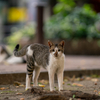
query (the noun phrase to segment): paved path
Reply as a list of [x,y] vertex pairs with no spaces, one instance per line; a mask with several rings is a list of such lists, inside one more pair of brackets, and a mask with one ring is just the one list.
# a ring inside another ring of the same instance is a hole
[[[66,56],[65,61],[65,69],[66,71],[79,70],[94,70],[92,69],[100,70],[100,56]],[[6,64],[4,65],[0,64],[0,74],[15,73],[25,73],[26,71],[26,64],[18,64],[10,65]],[[41,69],[42,72],[47,70],[45,70],[45,69]]]

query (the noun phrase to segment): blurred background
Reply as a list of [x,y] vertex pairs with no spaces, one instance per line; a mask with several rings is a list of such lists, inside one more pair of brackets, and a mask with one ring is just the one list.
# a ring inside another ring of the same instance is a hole
[[[48,39],[55,43],[57,43],[61,41],[61,40],[65,40],[65,54],[70,55],[99,55],[100,53],[100,4],[100,0],[0,0],[0,47],[3,48],[3,51],[6,46],[8,50],[5,52],[9,54],[9,55],[12,54],[13,48],[14,50],[15,45],[19,43],[22,47],[25,45],[36,42],[46,44],[47,46],[47,41]],[[10,54],[8,52],[9,50]],[[3,53],[2,49],[1,50]]]
[[[54,43],[58,43],[62,40],[65,40],[65,56],[66,54],[65,61],[64,74],[64,78],[66,82],[71,81],[69,82],[80,81],[80,84],[76,84],[76,85],[84,86],[80,90],[80,91],[86,89],[86,93],[89,89],[90,93],[100,94],[100,81],[98,83],[98,77],[100,79],[100,0],[0,0],[0,83],[1,85],[6,84],[12,84],[16,81],[23,82],[25,82],[26,70],[26,58],[24,57],[14,57],[13,55],[13,51],[16,45],[16,44],[20,44],[20,48],[21,48],[26,45],[33,43],[39,43],[47,45],[47,41],[50,40]],[[39,78],[40,79],[44,80],[48,80],[48,75],[46,70],[45,69],[41,69],[41,74]],[[2,90],[6,88],[1,89],[0,94],[6,94],[6,98],[4,99],[8,99],[8,92],[3,92]],[[64,86],[70,86],[73,91],[75,84],[72,85],[68,83],[67,85]],[[16,92],[12,92],[13,89],[8,86],[6,87],[9,87],[10,91],[9,93],[14,93]],[[15,89],[15,90],[17,92],[22,93],[22,89],[21,92],[20,92]],[[94,79],[88,77],[86,76],[90,76],[94,78]],[[64,88],[64,89],[68,90],[66,89],[72,90],[69,88]],[[14,98],[18,96],[12,95]],[[77,86],[76,90],[78,90],[79,88]],[[83,79],[83,83],[81,83],[82,81]],[[11,95],[9,95],[9,99],[10,97]],[[73,78],[68,78],[71,77]]]
[[[21,48],[26,45],[33,43],[39,43],[47,45],[47,41],[50,40],[54,43],[58,43],[62,40],[65,40],[65,64],[64,75],[67,76],[71,76],[74,80],[75,76],[82,77],[82,75],[93,75],[96,77],[100,76],[100,0],[0,0],[0,84],[6,83],[12,83],[15,81],[23,81],[25,80],[26,68],[26,58],[24,57],[14,57],[13,55],[13,51],[16,45],[16,44],[20,44],[20,48]],[[48,79],[47,76],[46,71],[42,68],[40,78],[43,79]],[[1,76],[4,75],[5,73],[5,76]],[[41,76],[44,75],[43,77]]]

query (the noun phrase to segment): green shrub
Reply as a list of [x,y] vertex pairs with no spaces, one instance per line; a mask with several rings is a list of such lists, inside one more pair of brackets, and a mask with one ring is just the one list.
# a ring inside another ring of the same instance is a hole
[[20,41],[24,38],[28,40],[32,39],[34,37],[35,33],[35,27],[33,23],[30,23],[26,25],[21,28],[16,28],[16,27],[12,29],[12,32],[10,36],[9,37],[8,36],[6,40],[11,51],[12,50],[13,50],[17,43],[18,45],[19,41]]
[[[100,15],[95,13],[91,8],[92,7],[88,4],[83,5],[85,6],[78,8],[80,7],[75,7],[75,3],[74,5],[73,0],[70,1],[72,2],[67,2],[68,0],[59,0],[59,2],[55,7],[54,9],[55,15],[52,16],[49,20],[45,22],[45,28],[44,26],[45,33],[45,37],[51,39],[61,39],[59,38],[67,39],[78,38],[76,39],[83,38],[90,38],[88,39],[96,38],[100,38],[100,33],[99,35],[100,31],[97,29],[96,25],[98,21],[99,23],[100,19]],[[58,5],[60,5],[60,9],[59,7]],[[66,1],[66,3],[64,2]],[[69,3],[69,7],[68,5]],[[58,6],[58,10],[57,8]],[[68,8],[70,9],[67,9]]]

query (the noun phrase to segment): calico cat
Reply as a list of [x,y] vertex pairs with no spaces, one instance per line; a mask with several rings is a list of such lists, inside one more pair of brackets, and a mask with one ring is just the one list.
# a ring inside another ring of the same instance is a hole
[[20,50],[18,52],[19,47],[19,43],[18,46],[17,44],[14,50],[14,54],[16,57],[20,57],[26,55],[27,61],[27,67],[26,82],[26,90],[30,88],[30,84],[32,76],[33,74],[33,84],[34,86],[38,85],[38,82],[37,82],[40,72],[40,68],[43,67],[46,69],[47,69],[49,77],[50,91],[53,91],[54,89],[54,77],[55,73],[57,73],[58,83],[59,91],[62,90],[63,90],[63,79],[64,63],[65,58],[64,51],[64,41],[62,41],[58,44],[54,44],[50,41],[48,41],[48,43],[49,47],[41,44],[36,43],[29,45],[28,45],[24,47]]

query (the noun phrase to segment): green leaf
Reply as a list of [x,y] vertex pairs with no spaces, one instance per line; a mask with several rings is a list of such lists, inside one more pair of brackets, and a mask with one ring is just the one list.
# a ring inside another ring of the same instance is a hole
[[73,95],[73,98],[75,98],[75,95]]

